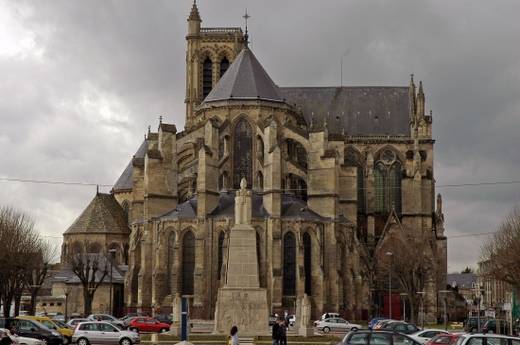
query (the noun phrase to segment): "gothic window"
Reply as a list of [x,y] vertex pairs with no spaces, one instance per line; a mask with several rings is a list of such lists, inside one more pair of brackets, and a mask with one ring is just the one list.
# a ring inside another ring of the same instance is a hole
[[202,84],[203,98],[207,98],[206,97],[210,92],[212,88],[212,63],[211,59],[208,57],[204,60],[203,64],[202,79]]
[[220,176],[219,181],[219,190],[224,190],[228,188],[228,174],[225,170]]
[[240,188],[240,182],[242,178],[246,179],[248,188],[251,188],[252,184],[252,130],[247,120],[243,118],[238,121],[235,127],[234,136],[233,166],[233,188],[238,189]]
[[291,231],[285,234],[283,241],[283,296],[296,296],[296,244],[294,235]]
[[217,279],[220,280],[221,278],[221,271],[223,263],[223,258],[224,242],[225,236],[224,231],[221,231],[218,238],[218,274]]
[[223,76],[229,67],[230,64],[228,59],[225,57],[223,57],[220,63],[220,79]]
[[357,207],[358,213],[364,213],[365,211],[365,190],[364,179],[364,175],[362,167],[358,166],[357,169]]
[[389,169],[388,185],[389,197],[389,206],[391,210],[392,206],[399,215],[401,211],[401,164],[396,161]]
[[260,287],[261,286],[263,286],[263,281],[262,266],[262,262],[261,257],[262,259],[261,250],[261,238],[259,233],[257,231],[256,234],[256,245],[257,263],[259,278]]
[[183,240],[182,251],[182,285],[181,290],[183,295],[194,295],[194,280],[195,258],[195,238],[192,232],[188,231],[184,236]]
[[262,163],[264,159],[264,146],[263,141],[259,135],[257,138],[257,149],[256,147],[257,153],[257,157]]
[[172,230],[170,233],[168,237],[167,248],[167,277],[166,282],[168,294],[171,293],[172,289],[172,278],[173,272],[174,252],[175,234]]
[[377,164],[374,170],[375,194],[375,212],[381,213],[386,211],[385,202],[385,190],[386,170],[385,166],[381,163],[377,163]]
[[259,190],[263,190],[263,175],[261,171],[258,171],[257,176],[257,186]]
[[305,285],[305,293],[310,296],[312,295],[312,247],[311,238],[309,233],[305,232],[303,236],[304,258]]
[[101,245],[99,243],[95,242],[91,243],[88,243],[87,248],[87,253],[100,253],[101,251]]
[[127,200],[124,200],[122,204],[121,205],[122,208],[125,214],[127,221],[129,221],[129,204]]

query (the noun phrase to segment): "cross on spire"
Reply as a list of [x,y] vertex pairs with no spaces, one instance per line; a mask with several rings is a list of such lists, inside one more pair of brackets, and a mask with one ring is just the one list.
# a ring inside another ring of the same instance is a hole
[[245,14],[244,13],[243,17],[245,21],[245,36],[244,34],[245,42],[246,46],[247,46],[249,42],[248,39],[249,38],[248,33],[248,20],[251,16],[247,14],[247,9],[246,7]]

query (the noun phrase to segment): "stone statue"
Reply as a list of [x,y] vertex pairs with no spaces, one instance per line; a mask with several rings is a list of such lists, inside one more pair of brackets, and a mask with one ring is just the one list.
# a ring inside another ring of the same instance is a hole
[[309,298],[307,294],[304,294],[303,297],[299,298],[297,302],[297,315],[296,320],[298,328],[298,334],[302,336],[309,336],[313,335],[314,331],[312,325],[310,324],[311,316],[311,303]]
[[247,183],[245,178],[242,178],[240,184],[240,190],[237,191],[235,199],[235,224],[239,225],[240,224],[250,225],[251,223],[252,206],[251,203],[251,191],[247,191]]

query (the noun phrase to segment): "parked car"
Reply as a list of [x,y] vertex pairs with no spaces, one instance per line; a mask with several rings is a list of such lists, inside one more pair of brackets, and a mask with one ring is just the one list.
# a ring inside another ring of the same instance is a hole
[[435,329],[423,329],[425,330],[420,330],[414,333],[408,335],[412,338],[422,344],[424,344],[434,337],[440,334],[448,334],[448,332],[443,330]]
[[520,344],[520,337],[507,336],[494,334],[462,334],[458,340],[456,345],[516,345]]
[[493,334],[494,333],[505,334],[509,334],[510,329],[509,322],[505,320],[498,320],[499,324],[499,330],[497,330],[497,320],[495,319],[488,319],[482,326],[482,333],[486,334],[487,333]]
[[170,325],[171,325],[173,320],[172,319],[172,315],[170,314],[158,314],[153,317],[158,321]]
[[416,332],[420,330],[418,327],[412,324],[407,323],[403,321],[395,321],[387,323],[380,329],[385,330],[390,330],[398,332],[404,334],[411,334]]
[[162,323],[155,319],[150,317],[136,317],[131,320],[128,326],[128,329],[133,331],[140,332],[159,332],[161,333],[169,331],[171,325],[164,323]]
[[106,314],[92,314],[87,317],[88,320],[95,321],[102,321],[109,322],[119,328],[124,329],[125,329],[126,326],[125,326],[124,322],[118,319],[113,316]]
[[362,327],[361,325],[349,323],[347,320],[337,317],[333,317],[323,320],[319,320],[315,326],[324,333],[327,333],[331,331],[353,331],[361,329]]
[[368,329],[371,330],[373,329],[378,322],[385,320],[388,320],[385,318],[378,317],[371,319],[368,325]]
[[0,318],[0,328],[3,328],[11,330],[15,329],[15,332],[18,336],[37,339],[44,341],[48,345],[62,345],[64,341],[63,337],[60,333],[55,330],[51,330],[44,325],[34,320],[23,319],[9,318]]
[[[486,317],[480,317],[480,320],[476,317],[470,317],[464,321],[464,330],[467,332],[472,332],[470,333],[478,332],[479,328],[481,331],[483,324],[489,319]],[[478,326],[478,322],[480,321],[480,329]]]
[[289,326],[294,327],[296,322],[296,317],[293,313],[291,316],[290,314],[288,318],[289,322]]
[[23,337],[13,334],[8,330],[3,328],[0,328],[0,333],[2,332],[6,334],[13,341],[13,345],[45,345],[45,342],[41,340],[33,338]]
[[67,323],[70,327],[75,328],[76,325],[82,322],[90,321],[88,319],[84,318],[72,318],[74,319],[70,319]]
[[368,345],[366,344],[375,345],[420,345],[417,341],[406,335],[399,333],[391,331],[358,330],[347,333],[340,343],[337,345]]
[[19,316],[18,319],[34,320],[39,322],[51,330],[54,330],[60,333],[64,337],[63,344],[66,345],[70,344],[72,336],[74,331],[66,326],[62,327],[48,317],[44,316]]
[[452,345],[456,344],[462,333],[447,333],[445,334],[441,333],[426,342],[426,345]]
[[102,344],[117,345],[132,345],[140,343],[140,339],[139,334],[131,331],[121,330],[109,322],[99,321],[89,321],[85,322],[79,323],[75,330],[72,341],[78,345]]
[[341,317],[339,313],[325,313],[321,316],[320,320],[324,320],[330,318],[334,318],[338,317],[337,318]]
[[381,329],[388,324],[388,323],[397,321],[398,320],[388,319],[383,319],[379,321],[373,326],[373,330],[377,330]]

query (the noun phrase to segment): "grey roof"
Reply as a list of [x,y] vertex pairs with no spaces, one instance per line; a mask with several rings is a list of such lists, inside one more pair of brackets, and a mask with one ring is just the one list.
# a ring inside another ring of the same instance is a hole
[[97,193],[91,202],[81,214],[65,232],[64,234],[83,233],[107,233],[130,234],[130,230],[127,221],[127,216],[122,208],[112,194]]
[[346,135],[410,135],[409,122],[409,87],[283,87],[278,88],[286,102],[294,106],[302,111],[307,124],[311,125],[311,118],[314,125],[322,126],[326,118],[329,133],[342,133],[343,129]]
[[171,220],[182,219],[193,219],[197,217],[197,200],[196,196],[182,203],[177,205],[177,207],[161,216],[160,215],[160,219],[164,220],[173,219]]
[[[99,269],[96,273],[96,282],[100,281],[103,273],[102,270],[104,269],[105,261],[103,260],[107,260],[107,268],[112,267],[112,282],[116,284],[120,284],[124,283],[125,274],[128,270],[128,265],[110,265],[108,260],[105,256],[97,257],[103,254],[86,254],[92,257],[93,260],[96,256],[100,261]],[[52,278],[52,282],[63,282],[67,284],[77,284],[82,282],[75,273],[71,269],[68,265],[64,265],[62,269],[58,271],[56,275]],[[110,271],[105,277],[103,281],[105,283],[110,283]]]
[[245,47],[239,54],[226,72],[205,99],[203,103],[222,100],[237,99],[241,100],[248,99],[259,99],[273,101],[283,102],[283,98],[280,94],[278,86],[272,80],[249,48]]
[[472,288],[475,282],[476,284],[477,280],[477,275],[473,273],[452,273],[447,275],[447,283],[453,287],[457,286],[460,288]]
[[293,195],[289,194],[284,194],[282,197],[281,214],[283,218],[291,218],[307,220],[323,220],[326,219],[308,208],[307,203],[303,200]]
[[[113,192],[119,192],[131,190],[133,187],[133,178],[132,180],[133,169],[132,158],[123,172],[116,182],[113,187]],[[148,141],[144,140],[139,147],[137,151],[134,156],[136,158],[144,158],[147,150],[147,142]]]
[[[215,217],[234,217],[235,197],[235,192],[230,191],[228,192],[221,192],[219,198],[217,207],[211,212],[210,216]],[[257,193],[252,193],[252,218],[265,218],[269,216],[268,212],[267,212],[263,206],[263,197]]]

